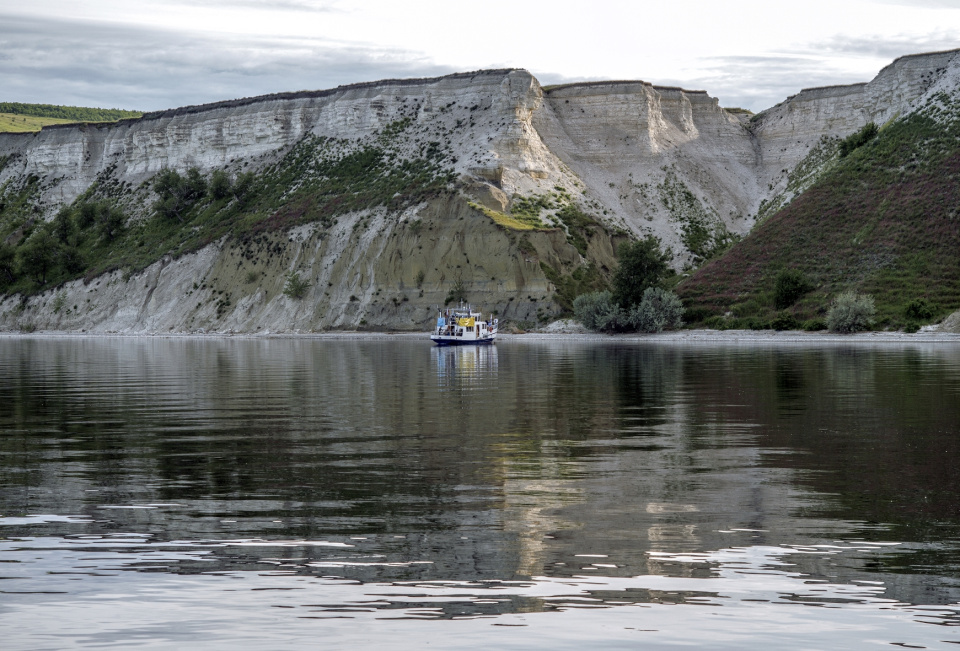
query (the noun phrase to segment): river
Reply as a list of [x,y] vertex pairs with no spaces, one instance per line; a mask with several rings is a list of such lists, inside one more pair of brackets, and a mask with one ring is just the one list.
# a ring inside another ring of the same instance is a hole
[[694,648],[726,649],[957,648],[960,638],[960,344],[865,343],[774,345],[512,340],[490,347],[433,348],[426,339],[0,337],[0,624],[4,649],[131,648],[331,648],[362,647],[471,649]]

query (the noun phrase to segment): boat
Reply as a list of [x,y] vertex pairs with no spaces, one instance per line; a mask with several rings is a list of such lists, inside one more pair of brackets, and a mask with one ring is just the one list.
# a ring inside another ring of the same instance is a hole
[[498,328],[498,319],[492,317],[486,320],[482,318],[481,312],[473,310],[471,306],[461,302],[459,307],[439,310],[436,326],[431,336],[431,340],[439,346],[474,344],[494,344]]

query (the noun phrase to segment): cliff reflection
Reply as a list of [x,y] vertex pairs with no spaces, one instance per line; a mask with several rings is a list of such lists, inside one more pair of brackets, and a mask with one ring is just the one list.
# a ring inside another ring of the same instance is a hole
[[[385,557],[431,563],[384,568],[333,560],[310,548],[295,551],[315,563],[339,563],[351,577],[422,579],[451,576],[467,579],[602,572],[608,575],[705,572],[705,568],[671,564],[650,553],[690,553],[739,545],[778,544],[849,535],[932,542],[957,532],[960,485],[954,462],[960,452],[960,356],[956,349],[774,348],[547,343],[437,348],[424,341],[13,338],[0,341],[0,499],[5,514],[86,514],[85,532],[140,531],[168,540],[259,538],[293,540],[364,536]],[[850,573],[889,571],[957,562],[954,545],[886,555],[874,565],[850,559]],[[221,561],[231,567],[260,562],[253,552]],[[126,508],[160,503],[177,507]]]

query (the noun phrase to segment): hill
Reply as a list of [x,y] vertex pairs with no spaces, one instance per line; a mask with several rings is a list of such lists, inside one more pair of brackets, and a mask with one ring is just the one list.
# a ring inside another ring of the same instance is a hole
[[[699,319],[751,319],[766,324],[769,284],[778,267],[821,260],[825,267],[803,266],[820,287],[791,308],[795,318],[814,316],[841,286],[888,287],[881,303],[889,325],[906,297],[924,296],[943,312],[954,302],[951,262],[941,250],[953,240],[952,222],[918,225],[938,201],[954,206],[952,103],[960,76],[960,50],[899,58],[866,84],[806,89],[757,116],[724,109],[704,91],[626,81],[576,83],[543,89],[529,72],[517,69],[478,71],[428,79],[391,80],[183,107],[114,123],[52,125],[35,134],[0,133],[0,328],[35,328],[102,332],[301,331],[356,328],[418,330],[430,324],[437,306],[463,297],[524,329],[567,312],[576,294],[605,287],[617,262],[615,250],[624,239],[654,235],[672,250],[674,268],[684,274],[714,260],[680,287]],[[783,229],[806,202],[813,206],[794,232]],[[811,235],[802,225],[834,215]],[[863,130],[871,121],[885,126],[878,137]],[[757,251],[753,239],[774,232]],[[861,224],[861,213],[880,216]]]
[[[677,288],[695,321],[719,328],[767,328],[778,315],[784,323],[822,320],[832,299],[846,289],[871,294],[876,300],[878,328],[897,328],[936,321],[960,307],[960,102],[957,95],[939,91],[909,116],[892,121],[871,139],[868,129],[845,140],[826,141],[818,154],[822,161],[819,179],[784,208],[758,225],[745,239],[695,273]],[[812,286],[795,304],[778,313],[774,306],[774,285],[777,274],[784,269],[798,270]]]

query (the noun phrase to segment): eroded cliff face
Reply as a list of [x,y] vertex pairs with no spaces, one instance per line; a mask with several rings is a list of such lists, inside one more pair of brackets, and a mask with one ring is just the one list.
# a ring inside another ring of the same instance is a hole
[[[432,311],[459,283],[473,302],[518,321],[535,322],[560,311],[575,279],[606,274],[615,266],[616,233],[655,234],[674,252],[677,270],[699,263],[804,189],[835,155],[837,141],[871,121],[881,124],[907,112],[960,70],[957,51],[899,58],[869,83],[803,91],[754,118],[724,110],[704,92],[654,86],[641,81],[573,84],[544,90],[526,70],[494,70],[423,80],[394,80],[321,91],[275,95],[165,111],[111,125],[74,125],[44,129],[36,134],[0,134],[0,193],[10,197],[32,183],[33,218],[4,226],[8,242],[89,192],[104,192],[124,206],[133,224],[153,219],[151,182],[162,169],[267,173],[308,142],[322,144],[326,155],[344,156],[376,146],[386,170],[433,160],[449,181],[445,194],[409,205],[340,211],[334,219],[273,233],[223,237],[193,253],[157,261],[142,272],[119,271],[66,285],[31,298],[7,297],[0,306],[0,326],[11,328],[28,323],[47,329],[136,332],[212,330],[273,331],[369,328],[417,329],[429,322]],[[280,293],[287,273],[298,272],[312,284],[304,299],[294,300]],[[322,165],[308,166],[281,194],[287,198],[325,173]],[[597,221],[582,234],[561,217],[570,205]],[[523,212],[527,225],[510,220]]]
[[[87,281],[77,280],[25,301],[15,295],[0,301],[0,327],[8,329],[37,328],[42,330],[126,333],[213,332],[277,333],[364,329],[423,330],[435,320],[437,307],[449,302],[453,286],[462,284],[471,302],[520,327],[543,323],[558,314],[557,287],[546,275],[569,276],[583,267],[585,257],[604,268],[614,268],[617,238],[597,227],[584,257],[559,229],[518,233],[500,227],[456,195],[414,207],[398,216],[382,209],[345,215],[330,229],[308,224],[285,232],[264,233],[241,240],[228,238],[178,259],[167,256],[135,275],[117,271]],[[283,289],[289,273],[296,273],[310,285],[300,299],[284,295]]]
[[718,101],[703,92],[653,86],[642,82],[613,82],[569,85],[545,92],[545,108],[536,115],[534,124],[547,144],[588,187],[588,203],[625,229],[640,234],[654,234],[675,251],[677,268],[706,257],[731,234],[744,234],[750,227],[749,217],[762,196],[755,174],[760,155],[746,122],[719,107]]

